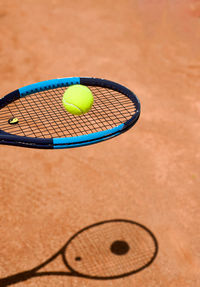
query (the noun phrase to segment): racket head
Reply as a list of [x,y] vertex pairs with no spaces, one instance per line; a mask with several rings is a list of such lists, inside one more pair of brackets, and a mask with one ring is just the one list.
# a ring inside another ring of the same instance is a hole
[[144,226],[134,221],[121,219],[116,219],[112,220],[104,221],[88,226],[81,230],[73,236],[71,238],[63,248],[61,252],[63,259],[63,261],[68,269],[77,276],[93,279],[106,280],[115,279],[131,275],[140,271],[149,266],[154,260],[158,252],[158,244],[156,238],[150,230]]
[[[46,81],[30,85],[19,89],[9,94],[0,100],[0,143],[21,146],[39,148],[66,148],[77,147],[92,144],[106,140],[116,136],[124,132],[133,126],[138,120],[140,113],[140,103],[135,94],[125,87],[116,83],[104,79],[92,78],[84,78],[75,77],[71,78],[65,78]],[[75,116],[67,113],[62,104],[62,97],[67,87],[75,84],[80,84],[88,86],[91,90],[94,97],[94,103],[92,109],[86,114],[79,116]]]

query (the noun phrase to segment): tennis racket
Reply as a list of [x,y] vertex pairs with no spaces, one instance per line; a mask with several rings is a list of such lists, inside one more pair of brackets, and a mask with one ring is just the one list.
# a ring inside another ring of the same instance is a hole
[[[35,148],[56,149],[77,147],[97,143],[114,137],[126,131],[134,125],[138,119],[140,114],[140,103],[137,97],[127,88],[114,82],[102,79],[94,78],[84,78],[74,77],[72,78],[66,78],[50,80],[37,83],[23,87],[14,91],[0,99],[0,144],[11,145]],[[80,116],[75,116],[67,112],[62,104],[62,97],[67,87],[76,84],[87,85],[92,92],[94,97],[94,103],[91,110],[87,113]]]
[[[144,226],[131,220],[117,219],[110,220],[99,222],[84,228],[72,236],[64,246],[60,250],[47,260],[33,269],[26,271],[0,279],[0,286],[4,287],[21,282],[25,281],[31,278],[42,276],[72,276],[100,280],[110,280],[124,277],[138,272],[149,266],[155,260],[158,250],[158,244],[156,239],[152,232]],[[39,271],[44,267],[57,258],[60,255],[63,263],[67,269],[67,271]]]

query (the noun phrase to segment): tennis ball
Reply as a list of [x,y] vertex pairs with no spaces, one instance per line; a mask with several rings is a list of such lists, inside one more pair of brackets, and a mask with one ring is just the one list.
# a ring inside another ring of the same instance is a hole
[[93,97],[92,93],[89,88],[83,85],[76,84],[78,85],[73,85],[69,87],[68,87],[63,96],[63,97],[62,101],[65,108],[68,112],[74,115],[81,115],[87,113],[91,108],[93,104]]

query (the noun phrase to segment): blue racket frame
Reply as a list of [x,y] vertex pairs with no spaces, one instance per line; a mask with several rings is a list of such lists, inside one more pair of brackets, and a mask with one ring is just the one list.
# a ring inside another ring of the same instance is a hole
[[0,100],[0,110],[7,105],[13,102],[18,99],[34,93],[59,87],[65,87],[76,84],[79,84],[91,86],[97,86],[111,89],[119,92],[127,96],[135,104],[136,110],[134,114],[131,119],[126,122],[115,127],[104,131],[97,132],[85,135],[73,137],[57,138],[49,138],[45,139],[41,138],[26,137],[14,135],[8,133],[0,130],[0,144],[20,146],[33,148],[54,149],[58,149],[78,147],[92,144],[107,140],[116,136],[126,131],[134,125],[137,121],[140,115],[140,103],[138,99],[134,93],[125,87],[117,83],[103,79],[96,78],[82,77],[73,77],[69,78],[63,78],[51,80],[44,81],[29,85],[18,89],[12,92],[1,99]]

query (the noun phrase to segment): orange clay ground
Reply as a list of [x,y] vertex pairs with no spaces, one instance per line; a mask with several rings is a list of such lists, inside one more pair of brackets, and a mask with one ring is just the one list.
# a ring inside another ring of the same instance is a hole
[[[0,88],[2,97],[15,89],[35,82],[62,77],[79,76],[91,76],[103,78],[118,82],[134,91],[141,101],[142,110],[140,119],[134,128],[122,135],[106,142],[82,148],[55,151],[49,150],[38,150],[7,146],[0,146],[0,279],[37,266],[54,254],[64,245],[71,236],[84,227],[100,221],[118,218],[132,220],[144,225],[152,231],[158,240],[159,250],[157,257],[149,267],[133,275],[114,280],[96,280],[67,276],[48,276],[33,278],[14,286],[86,287],[200,287],[200,246],[199,235],[200,231],[199,194],[200,154],[199,150],[200,138],[199,130],[200,104],[200,1],[134,0],[82,0],[77,1],[61,0],[0,0]],[[58,258],[42,270],[67,271],[60,257]]]

